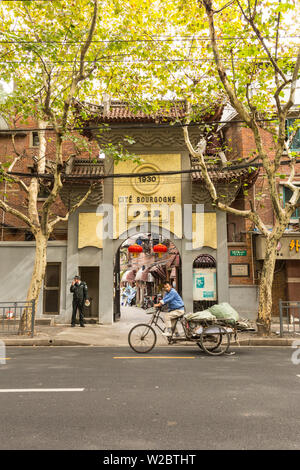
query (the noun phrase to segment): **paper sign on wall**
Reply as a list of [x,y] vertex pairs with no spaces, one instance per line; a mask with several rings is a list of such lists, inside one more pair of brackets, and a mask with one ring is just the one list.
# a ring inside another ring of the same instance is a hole
[[193,268],[193,301],[208,300],[216,300],[216,268]]

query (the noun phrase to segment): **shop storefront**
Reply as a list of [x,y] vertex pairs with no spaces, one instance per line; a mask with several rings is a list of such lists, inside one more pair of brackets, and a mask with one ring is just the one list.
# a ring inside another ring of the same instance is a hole
[[[292,233],[288,231],[281,239],[277,247],[277,256],[275,268],[272,298],[273,296],[273,316],[279,316],[279,300],[299,301],[300,279],[300,241],[299,232]],[[261,269],[263,261],[265,257],[265,238],[261,235],[253,235],[256,239],[256,250],[257,270]]]

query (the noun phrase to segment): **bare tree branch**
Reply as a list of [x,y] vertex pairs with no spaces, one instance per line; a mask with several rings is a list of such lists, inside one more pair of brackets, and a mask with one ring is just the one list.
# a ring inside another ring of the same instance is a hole
[[11,175],[6,172],[3,172],[4,177],[8,178],[6,179],[13,182],[14,183],[19,185],[21,189],[25,191],[28,195],[29,191],[29,189],[23,180],[22,180],[16,176]]
[[228,80],[224,65],[220,57],[216,37],[213,15],[212,0],[198,0],[199,3],[204,5],[209,23],[210,39],[219,76],[229,98],[231,104],[248,126],[252,129],[259,157],[261,158],[264,168],[268,178],[270,190],[270,195],[274,210],[278,218],[282,218],[284,214],[276,188],[276,180],[275,173],[270,162],[267,154],[264,149],[260,132],[260,130],[254,117],[251,116],[245,106],[237,97]]
[[[278,54],[279,36],[280,21],[281,17],[281,12],[278,12],[277,21],[276,33],[275,50],[275,60],[277,64]],[[275,78],[275,82],[277,87],[277,90],[280,86],[277,69],[276,71],[275,69],[275,75],[274,73]],[[279,5],[281,2],[281,0],[279,0]]]
[[[94,0],[94,7],[92,19],[87,38],[81,48],[79,72],[74,75],[73,77],[69,93],[64,105],[64,109],[61,126],[64,129],[67,123],[68,113],[77,88],[78,83],[86,78],[86,76],[84,73],[84,67],[85,57],[91,44],[96,25],[98,14],[98,0]],[[94,69],[93,67],[87,72],[89,77],[90,74]]]
[[13,208],[2,200],[0,198],[0,208],[4,210],[3,211],[11,214],[17,217],[23,221],[32,229],[34,228],[33,225],[27,216],[22,213],[16,209]]
[[24,181],[15,176],[9,174],[13,169],[17,162],[19,161],[26,156],[26,150],[21,153],[17,150],[15,143],[15,134],[10,135],[12,139],[12,143],[16,156],[13,161],[8,168],[7,171],[3,171],[3,175],[9,180],[11,180],[15,183],[19,185],[21,189],[23,189],[27,194],[29,190],[27,186]]
[[214,10],[214,14],[218,14],[219,13],[231,5],[236,1],[234,0],[231,1],[224,5],[221,9],[217,10]]
[[252,28],[263,47],[269,58],[271,63],[272,63],[274,69],[282,78],[284,82],[287,82],[287,78],[283,72],[278,66],[265,42],[263,37],[262,37],[261,33],[254,22],[254,18],[253,15],[249,17],[246,14],[239,0],[237,0],[237,2],[242,13],[245,19]]
[[50,231],[52,231],[54,227],[58,222],[63,221],[67,221],[72,213],[74,213],[87,199],[91,193],[95,186],[95,184],[92,184],[89,189],[79,202],[72,207],[71,209],[64,217],[58,216],[53,220],[49,222]]

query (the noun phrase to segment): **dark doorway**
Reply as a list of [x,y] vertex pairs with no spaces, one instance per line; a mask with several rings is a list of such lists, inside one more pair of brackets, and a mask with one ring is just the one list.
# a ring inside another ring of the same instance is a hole
[[79,267],[79,271],[82,281],[86,282],[88,289],[88,295],[90,302],[90,306],[85,308],[84,314],[86,318],[99,318],[99,267]]
[[43,313],[49,315],[59,315],[60,311],[60,285],[61,267],[61,263],[47,263],[45,276],[44,281],[43,309]]

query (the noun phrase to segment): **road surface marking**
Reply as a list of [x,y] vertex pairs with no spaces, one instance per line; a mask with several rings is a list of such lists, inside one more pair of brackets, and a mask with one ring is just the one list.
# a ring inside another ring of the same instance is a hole
[[81,392],[85,390],[85,388],[53,388],[49,389],[43,388],[31,388],[33,389],[27,388],[29,389],[0,389],[0,393],[16,393],[35,392]]
[[297,376],[298,377],[300,377],[299,373]]
[[127,356],[123,357],[113,357],[113,359],[195,359],[195,357],[193,356],[182,356],[184,357],[176,356]]
[[9,358],[1,358],[0,356],[0,360],[10,360],[12,358],[7,357]]

